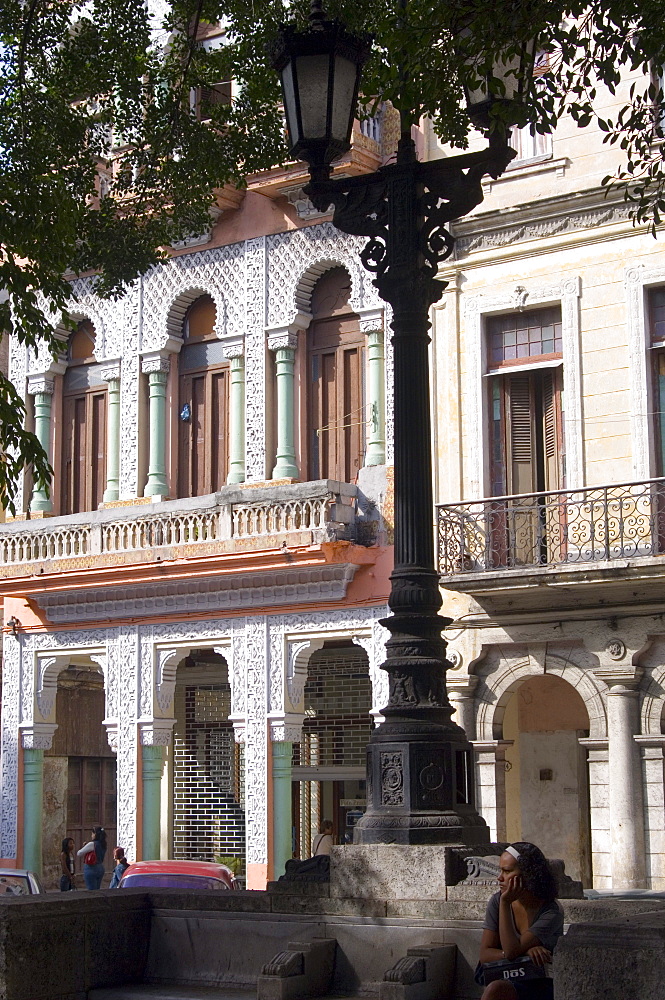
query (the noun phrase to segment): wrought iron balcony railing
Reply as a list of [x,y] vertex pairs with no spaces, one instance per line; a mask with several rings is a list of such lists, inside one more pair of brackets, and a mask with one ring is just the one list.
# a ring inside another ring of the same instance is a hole
[[535,567],[568,566],[572,564],[639,558],[665,554],[665,477],[646,481],[582,489],[489,498],[471,502],[437,506],[437,523],[439,571],[443,577]]

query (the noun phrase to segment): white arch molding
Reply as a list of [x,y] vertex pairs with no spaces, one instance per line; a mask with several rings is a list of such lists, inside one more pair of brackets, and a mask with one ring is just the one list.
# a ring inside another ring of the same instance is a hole
[[589,718],[589,739],[607,739],[607,720],[604,699],[595,677],[587,670],[558,655],[547,653],[544,662],[544,669],[534,666],[535,661],[527,656],[510,661],[507,665],[500,663],[496,670],[480,677],[481,681],[476,690],[476,732],[478,742],[491,742],[502,738],[502,726],[505,707],[509,699],[525,680],[539,676],[551,675],[561,678],[579,693],[585,704]]

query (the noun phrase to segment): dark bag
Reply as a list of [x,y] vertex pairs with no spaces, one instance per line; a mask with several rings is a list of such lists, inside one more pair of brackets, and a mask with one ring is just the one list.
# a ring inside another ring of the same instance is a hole
[[88,851],[84,856],[84,862],[86,865],[93,866],[98,864],[98,859],[97,855],[96,850]]
[[544,968],[535,964],[527,955],[512,961],[504,960],[482,964],[481,968],[482,974],[482,985],[486,986],[497,980],[507,981],[514,985],[529,980],[540,980],[547,979],[547,974]]

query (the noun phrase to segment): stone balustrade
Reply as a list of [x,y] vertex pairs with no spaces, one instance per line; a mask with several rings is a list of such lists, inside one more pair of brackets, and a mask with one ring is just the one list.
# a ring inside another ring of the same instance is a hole
[[357,490],[354,486],[323,480],[310,483],[262,486],[251,488],[228,487],[217,493],[205,497],[125,506],[111,506],[93,512],[60,517],[10,521],[0,526],[0,576],[32,575],[40,564],[45,572],[82,565],[144,562],[161,558],[187,558],[250,546],[298,545],[352,537],[355,518],[354,497]]

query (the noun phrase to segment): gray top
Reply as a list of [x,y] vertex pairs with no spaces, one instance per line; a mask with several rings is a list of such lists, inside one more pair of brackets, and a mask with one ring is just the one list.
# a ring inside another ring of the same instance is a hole
[[[546,902],[538,912],[533,923],[529,926],[528,931],[536,937],[544,948],[553,951],[559,938],[563,932],[564,916],[562,907],[556,899],[550,902]],[[499,904],[501,894],[499,890],[490,899],[487,906],[483,928],[499,934]],[[511,914],[515,931],[519,937],[519,932],[515,926],[514,917],[511,906]]]

